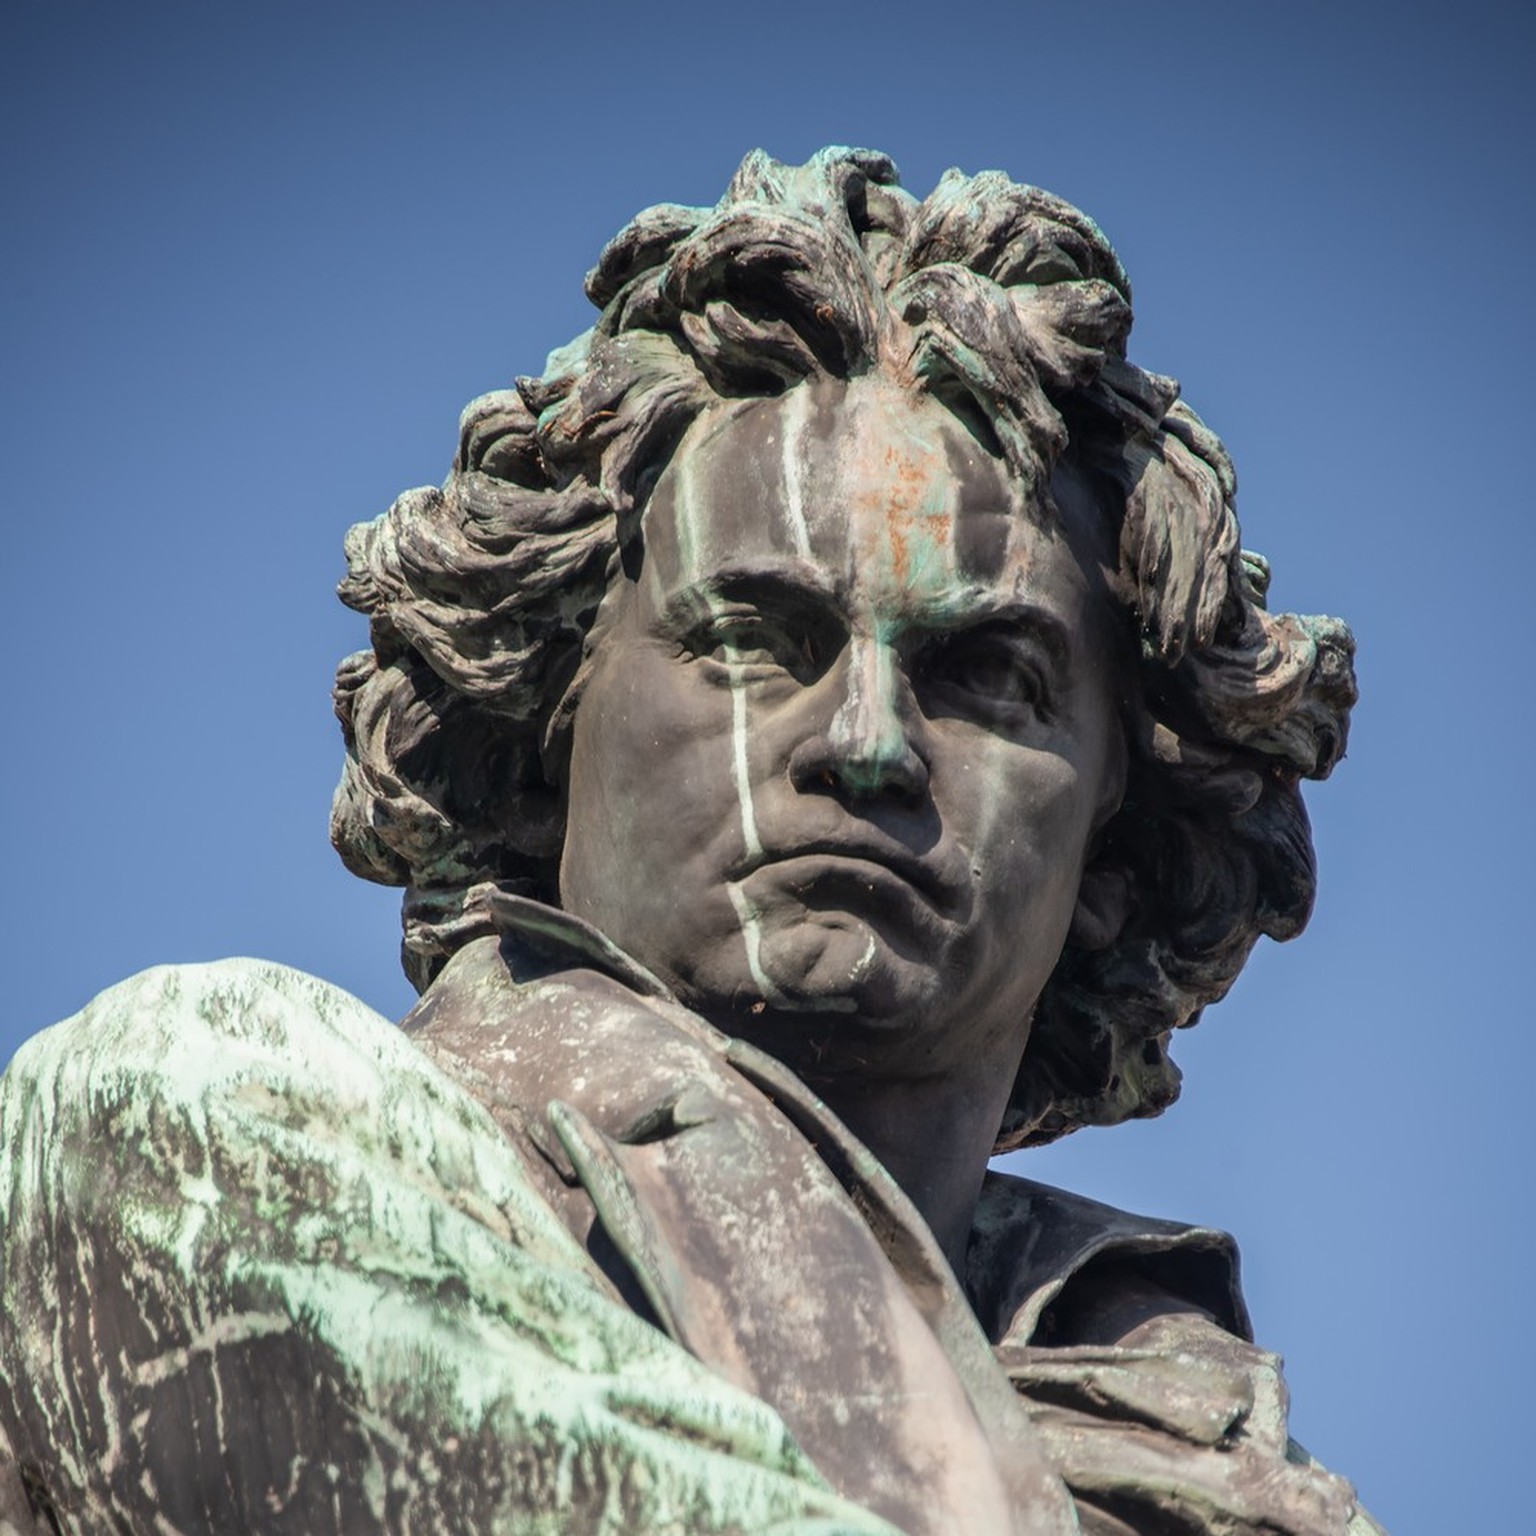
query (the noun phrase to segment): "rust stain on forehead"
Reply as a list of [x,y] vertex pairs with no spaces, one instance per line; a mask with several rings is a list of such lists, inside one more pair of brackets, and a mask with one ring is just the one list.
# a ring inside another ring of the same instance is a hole
[[909,457],[901,454],[893,443],[885,448],[882,467],[884,482],[889,491],[884,505],[884,523],[888,547],[891,553],[894,579],[903,586],[909,583],[911,574],[911,553],[908,524],[912,513],[921,503],[924,489],[924,477]]
[[[694,579],[721,561],[786,558],[820,564],[835,584],[862,593],[872,623],[878,610],[890,622],[934,623],[1004,573],[1023,491],[1001,461],[971,440],[963,423],[932,397],[887,378],[862,377],[854,381],[813,380],[769,401],[722,409],[698,425],[666,473],[649,508],[661,585]],[[658,514],[671,503],[676,529]]]
[[853,524],[852,554],[865,568],[848,573],[853,577],[874,578],[904,591],[945,577],[951,562],[941,557],[953,542],[957,485],[940,435],[934,429],[939,423],[905,392],[876,385],[872,391],[845,403],[843,423],[849,437],[837,459],[837,478]]

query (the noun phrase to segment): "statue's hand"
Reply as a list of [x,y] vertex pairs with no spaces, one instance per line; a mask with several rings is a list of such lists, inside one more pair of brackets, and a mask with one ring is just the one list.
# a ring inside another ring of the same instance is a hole
[[1377,1529],[1358,1508],[1349,1483],[1323,1469],[1290,1441],[1286,1425],[1287,1397],[1277,1357],[1229,1333],[1198,1312],[1182,1310],[1144,1317],[1112,1343],[1004,1346],[1002,1360],[1045,1443],[1046,1452],[1076,1497],[1085,1531],[1110,1533],[1169,1528],[1244,1536],[1365,1536]]

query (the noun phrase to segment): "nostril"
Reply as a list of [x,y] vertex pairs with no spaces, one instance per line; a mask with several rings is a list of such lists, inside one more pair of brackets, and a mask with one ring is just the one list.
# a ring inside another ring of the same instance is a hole
[[844,798],[861,799],[884,797],[909,805],[920,804],[927,790],[928,772],[923,759],[908,746],[900,751],[862,753],[837,751],[826,743],[819,743],[797,764],[792,764],[792,775],[799,786],[824,789]]

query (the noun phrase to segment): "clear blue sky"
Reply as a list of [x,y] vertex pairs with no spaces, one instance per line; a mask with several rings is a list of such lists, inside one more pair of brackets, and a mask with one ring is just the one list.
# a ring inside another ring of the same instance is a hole
[[590,321],[579,280],[607,236],[652,201],[712,202],[747,148],[798,161],[826,141],[882,147],[921,194],[947,165],[1000,168],[1079,202],[1115,240],[1137,288],[1136,359],[1175,376],[1236,455],[1246,542],[1272,557],[1276,605],[1349,617],[1360,636],[1363,697],[1348,761],[1311,795],[1323,880],[1314,927],[1292,946],[1264,946],[1229,999],[1183,1040],[1186,1097],[1159,1122],[1085,1134],[1024,1162],[1028,1172],[1133,1208],[1224,1225],[1240,1235],[1260,1337],[1288,1358],[1297,1436],[1358,1485],[1394,1536],[1536,1529],[1529,1490],[1532,1120],[1532,689],[1527,659],[1533,541],[1529,482],[1534,25],[1515,4],[834,4],[191,3],[10,0],[0,21],[4,526],[6,876],[0,901],[1,1055],[114,980],[152,963],[257,953],[317,972],[397,1016],[410,998],[395,961],[397,897],[344,874],[324,832],[341,749],[327,699],[332,665],[366,636],[332,596],[345,527],[446,471],[461,403],[526,371]]

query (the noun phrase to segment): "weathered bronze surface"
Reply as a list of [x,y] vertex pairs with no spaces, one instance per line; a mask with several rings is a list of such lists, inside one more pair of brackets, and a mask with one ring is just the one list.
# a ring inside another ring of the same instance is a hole
[[1287,939],[1307,920],[1315,874],[1299,780],[1325,777],[1342,753],[1354,690],[1349,633],[1338,621],[1267,612],[1265,562],[1239,549],[1231,463],[1170,382],[1126,361],[1130,290],[1115,255],[1086,216],[1038,189],[952,172],[919,203],[880,154],[830,149],[800,168],[749,155],[716,208],[653,207],[612,241],[586,283],[602,318],[534,377],[469,405],[451,475],[350,533],[343,600],[369,617],[372,647],[341,664],[335,697],[348,751],[331,831],[350,869],[406,888],[404,962],[423,997],[400,1031],[322,981],[257,961],[152,970],[25,1047],[0,1086],[0,1197],[6,1217],[0,1351],[0,1531],[397,1532],[1340,1533],[1375,1530],[1348,1487],[1289,1441],[1278,1360],[1251,1344],[1230,1240],[987,1171],[989,1154],[1163,1110],[1178,1091],[1168,1040],[1226,992],[1260,934]]

